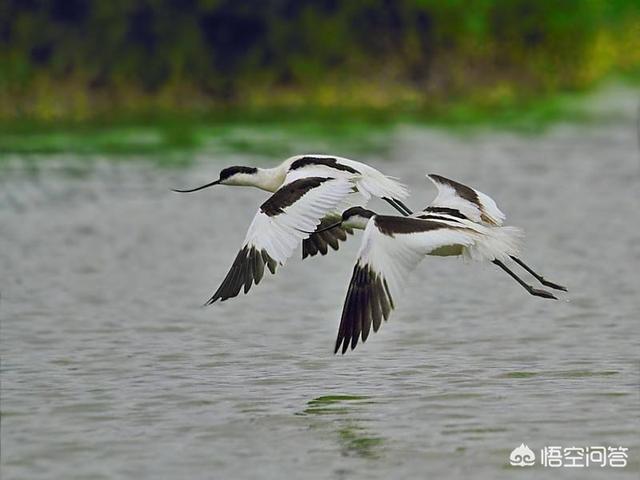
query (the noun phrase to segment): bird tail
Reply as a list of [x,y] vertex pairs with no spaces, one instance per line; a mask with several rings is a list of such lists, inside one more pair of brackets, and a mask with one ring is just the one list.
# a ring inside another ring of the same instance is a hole
[[510,256],[517,256],[522,244],[524,236],[523,230],[517,227],[508,226],[506,227],[484,227],[480,233],[481,238],[470,247],[465,250],[465,256],[472,260],[479,261],[491,261],[495,259],[502,261],[508,260]]
[[362,170],[362,175],[357,181],[360,191],[367,194],[382,198],[386,197],[389,198],[403,200],[409,196],[409,192],[406,186],[398,181],[396,178],[385,175],[381,172],[371,167],[364,165],[358,166]]

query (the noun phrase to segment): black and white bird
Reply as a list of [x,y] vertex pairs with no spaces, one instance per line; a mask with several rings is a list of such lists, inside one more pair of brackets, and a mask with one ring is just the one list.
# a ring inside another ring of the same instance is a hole
[[477,261],[490,261],[504,270],[533,295],[553,299],[557,298],[546,290],[534,288],[527,284],[505,265],[505,261],[513,259],[535,276],[541,283],[552,288],[566,291],[565,287],[549,282],[534,272],[517,257],[523,232],[515,227],[501,226],[505,217],[491,198],[485,194],[459,183],[437,175],[428,175],[438,189],[438,196],[425,210],[408,217],[381,215],[361,207],[353,207],[343,212],[341,224],[356,229],[365,229],[361,245],[346,296],[334,351],[345,353],[350,345],[353,350],[360,339],[366,341],[372,327],[374,332],[378,330],[383,319],[387,320],[410,272],[428,255],[439,256],[460,256]]
[[406,187],[391,177],[386,176],[376,169],[360,162],[341,157],[318,154],[306,154],[290,157],[274,168],[262,168],[242,166],[232,166],[222,170],[217,180],[192,189],[174,191],[184,193],[193,192],[217,185],[240,186],[250,186],[274,193],[284,185],[298,179],[312,176],[338,178],[346,178],[353,182],[355,191],[336,210],[327,213],[318,226],[319,233],[311,235],[303,240],[302,259],[319,254],[326,255],[329,246],[335,250],[339,248],[339,241],[345,241],[352,230],[339,225],[328,229],[324,227],[336,223],[344,209],[356,205],[365,205],[371,197],[378,197],[386,201],[403,215],[408,215],[412,213],[402,201],[409,195]]
[[[349,229],[340,225],[341,213],[346,209],[361,202],[366,203],[372,196],[385,199],[405,215],[411,213],[401,201],[408,195],[406,188],[394,179],[365,164],[344,158],[319,155],[304,155],[290,158],[277,167],[269,169],[236,166],[223,169],[218,180],[191,190],[177,190],[181,192],[191,192],[215,185],[254,186],[274,193],[259,208],[249,228],[241,249],[222,283],[206,304],[237,296],[242,289],[246,294],[253,284],[261,281],[266,266],[272,273],[290,257],[300,242],[306,240],[317,229],[324,230],[317,234],[313,244],[307,244],[307,254],[326,253],[326,244],[338,249],[338,239],[344,240]],[[330,238],[323,235],[330,230],[336,232]],[[323,225],[336,223],[335,227],[327,228]]]

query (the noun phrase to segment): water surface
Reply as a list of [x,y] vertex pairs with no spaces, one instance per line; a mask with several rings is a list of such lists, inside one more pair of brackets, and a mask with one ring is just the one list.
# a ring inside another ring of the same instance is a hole
[[[530,296],[493,265],[471,265],[455,259],[427,259],[415,273],[390,320],[362,346],[342,357],[331,352],[359,237],[328,257],[301,262],[299,252],[277,276],[269,276],[249,294],[205,309],[200,307],[227,272],[264,191],[221,187],[186,196],[169,192],[169,188],[196,185],[214,178],[223,165],[268,165],[280,159],[273,153],[209,150],[198,154],[189,168],[166,169],[142,161],[118,162],[98,156],[54,155],[25,162],[20,156],[10,157],[0,175],[0,304],[2,372],[2,478],[223,478],[548,478],[576,474],[568,469],[517,469],[508,466],[509,451],[524,442],[535,450],[547,445],[577,446],[608,445],[630,447],[630,464],[615,478],[637,478],[639,469],[639,283],[640,234],[638,230],[639,160],[633,119],[604,125],[555,127],[543,136],[526,137],[508,133],[480,132],[468,137],[412,126],[398,127],[384,138],[384,148],[366,150],[358,158],[406,181],[414,194],[407,203],[417,209],[430,201],[436,190],[422,177],[429,171],[451,177],[490,193],[507,214],[509,223],[527,230],[524,258],[551,279],[568,286],[571,292],[555,302]],[[607,478],[612,471],[590,468],[579,471],[582,477]],[[319,148],[302,142],[282,149],[304,151]],[[324,151],[351,153],[333,150],[328,138]]]

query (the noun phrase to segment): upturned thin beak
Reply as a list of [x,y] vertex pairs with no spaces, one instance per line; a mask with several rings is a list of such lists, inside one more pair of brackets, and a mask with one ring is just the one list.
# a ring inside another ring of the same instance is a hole
[[184,190],[176,189],[172,189],[172,191],[180,193],[187,193],[194,192],[200,190],[216,185],[220,183],[220,180],[217,180],[199,187],[197,187],[193,189]]
[[302,232],[309,234],[315,234],[323,232],[331,229],[342,224],[342,221],[338,222],[318,230],[312,232],[300,230]]

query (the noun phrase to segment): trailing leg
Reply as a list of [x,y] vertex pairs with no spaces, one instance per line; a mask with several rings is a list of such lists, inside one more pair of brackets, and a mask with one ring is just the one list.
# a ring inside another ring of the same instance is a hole
[[383,197],[383,200],[390,204],[393,207],[404,216],[409,216],[412,212],[407,208],[400,205],[397,200],[386,197]]
[[542,285],[555,289],[563,291],[567,291],[566,287],[556,284],[545,279],[540,275],[534,271],[520,259],[514,256],[511,256],[512,260],[513,260],[538,280]]
[[520,284],[526,290],[532,295],[542,297],[542,298],[557,299],[553,294],[545,290],[533,288],[533,287],[525,282],[512,271],[502,262],[499,260],[495,259],[491,261],[502,269]]
[[405,211],[409,216],[413,214],[413,213],[401,200],[395,199],[394,200],[398,206],[405,210]]

